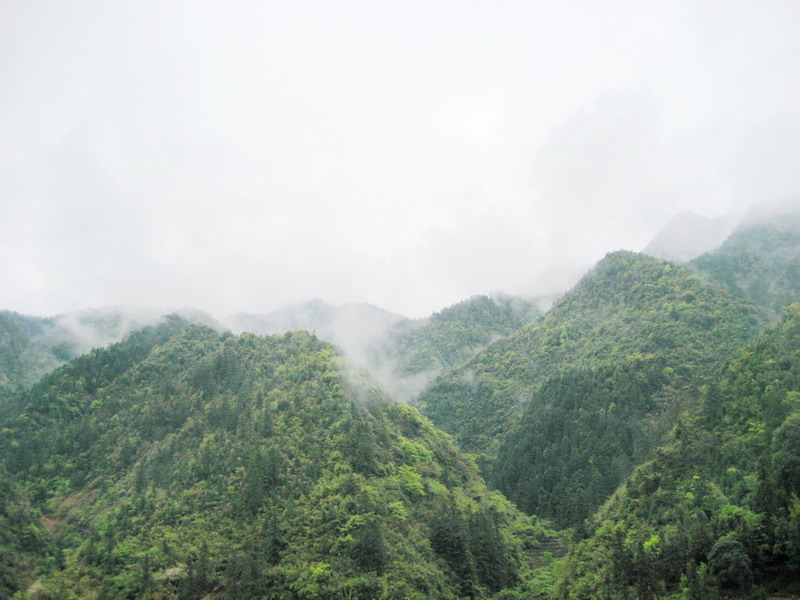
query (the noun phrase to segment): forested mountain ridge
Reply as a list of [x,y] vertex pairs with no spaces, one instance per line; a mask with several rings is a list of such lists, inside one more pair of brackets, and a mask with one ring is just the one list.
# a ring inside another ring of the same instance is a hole
[[463,362],[500,337],[513,333],[540,316],[541,312],[532,302],[509,295],[498,294],[491,297],[483,295],[474,296],[421,319],[408,319],[368,304],[351,304],[335,305],[316,300],[283,308],[264,314],[237,313],[224,321],[236,333],[279,334],[298,329],[304,329],[341,348],[354,366],[366,369],[393,395],[403,400],[410,400],[436,375]]
[[514,333],[541,316],[541,311],[532,303],[517,297],[500,295],[495,297],[475,296],[446,308],[423,320],[398,323],[380,344],[380,350],[388,361],[393,362],[395,374],[399,377],[438,373],[456,367],[499,338]]
[[529,551],[550,532],[518,511],[497,492],[488,492],[474,465],[440,432],[410,407],[388,401],[373,384],[346,376],[335,348],[301,331],[278,337],[234,336],[174,319],[161,326],[147,329],[118,344],[70,362],[40,382],[15,405],[0,437],[0,448],[10,474],[33,504],[27,514],[45,513],[55,548],[46,560],[26,559],[10,565],[5,588],[23,590],[37,578],[31,597],[170,598],[390,598],[477,598],[525,584]]
[[604,501],[668,428],[669,415],[675,415],[695,378],[710,375],[762,328],[755,310],[737,297],[706,282],[683,267],[631,252],[617,252],[607,255],[575,288],[562,297],[540,321],[494,344],[461,367],[437,379],[420,396],[420,408],[439,426],[452,433],[463,448],[490,456],[484,470],[489,480],[527,512],[554,519],[562,525],[579,523]]
[[741,295],[765,311],[771,320],[777,320],[782,314],[785,307],[793,302],[800,301],[800,215],[791,213],[767,218],[753,218],[744,223],[717,249],[698,257],[690,263],[690,267],[729,290]]
[[[539,317],[541,312],[532,302],[508,295],[499,294],[492,297],[476,296],[446,308],[425,319],[409,319],[365,303],[336,305],[317,300],[286,307],[264,314],[237,313],[224,320],[224,325],[202,311],[186,308],[174,313],[189,321],[208,325],[220,331],[228,327],[235,333],[249,332],[258,335],[273,335],[301,329],[308,331],[344,350],[352,364],[370,371],[390,393],[403,400],[410,400],[435,375],[468,359],[497,338],[513,332]],[[51,317],[28,316],[8,311],[0,311],[0,407],[4,397],[26,390],[43,376],[67,361],[120,340],[127,334],[160,321],[168,313],[152,309],[120,306],[84,310]]]
[[[108,307],[97,309],[90,309],[49,317],[40,317],[23,315],[10,311],[0,311],[0,411],[2,407],[3,398],[26,390],[45,375],[66,362],[84,354],[95,348],[100,348],[119,341],[127,334],[162,320],[165,314],[158,311],[126,307]],[[201,322],[214,326],[218,326],[210,316],[195,309],[182,309],[179,313],[181,317],[193,322]]]
[[[800,491],[800,306],[792,306],[778,326],[752,342],[783,305],[800,293],[800,220],[749,222],[718,249],[682,266],[630,252],[610,253],[541,319],[532,304],[515,298],[476,296],[415,322],[372,307],[347,314],[317,302],[318,316],[356,344],[363,362],[379,379],[413,386],[444,370],[420,395],[419,408],[477,457],[484,475],[499,492],[488,491],[472,460],[412,407],[393,403],[367,373],[349,370],[355,362],[312,334],[297,331],[274,337],[221,333],[174,316],[129,335],[123,342],[70,361],[35,384],[40,375],[79,352],[73,334],[49,320],[0,312],[0,597],[29,598],[484,598],[551,597],[579,600],[668,597],[677,600],[800,592],[800,509],[796,499]],[[527,512],[576,529],[568,558],[552,563],[546,549],[564,550],[564,542],[540,521],[520,514],[500,491]],[[85,322],[103,335],[117,335],[124,323],[110,313]]]
[[759,598],[770,592],[784,595],[800,593],[800,360],[800,304],[786,309],[784,319],[730,362],[718,380],[702,389],[697,410],[684,414],[667,444],[658,450],[655,458],[637,468],[626,484],[580,532],[565,564],[557,597],[572,600],[668,597],[683,600],[697,600],[725,595]]
[[44,343],[45,331],[52,327],[52,319],[25,316],[9,311],[0,311],[0,405],[4,396],[19,392],[31,385],[42,376],[73,356],[72,349],[67,340],[54,340],[50,343]]

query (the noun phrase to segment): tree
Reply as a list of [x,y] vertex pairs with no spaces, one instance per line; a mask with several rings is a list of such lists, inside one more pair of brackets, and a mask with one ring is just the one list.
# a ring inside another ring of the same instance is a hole
[[744,547],[734,534],[727,534],[716,541],[709,554],[709,570],[717,579],[722,588],[746,588],[752,584],[752,577],[751,562],[745,551]]

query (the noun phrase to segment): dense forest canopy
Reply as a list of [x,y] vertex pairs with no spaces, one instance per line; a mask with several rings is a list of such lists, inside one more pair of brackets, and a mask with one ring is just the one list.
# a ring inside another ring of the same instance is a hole
[[609,254],[538,322],[498,342],[462,366],[435,380],[420,396],[420,407],[435,423],[453,434],[464,448],[486,455],[484,471],[487,477],[523,509],[567,525],[577,524],[597,508],[659,439],[696,379],[712,375],[719,364],[759,331],[762,322],[756,310],[737,297],[699,278],[684,267],[630,252]]
[[[500,494],[488,491],[470,460],[413,408],[389,401],[373,383],[345,374],[335,348],[301,332],[278,337],[232,336],[177,319],[132,335],[126,341],[68,363],[20,398],[0,442],[7,468],[26,492],[31,504],[14,501],[17,526],[48,542],[35,548],[12,539],[7,548],[20,548],[2,576],[6,592],[24,589],[34,575],[40,577],[38,597],[97,594],[101,597],[238,598],[375,598],[389,590],[398,597],[423,598],[485,597],[500,590],[525,585],[529,568],[528,553],[550,533],[545,527],[514,509]],[[37,511],[43,516],[38,526],[28,516]]]
[[617,598],[658,598],[669,592],[688,600],[740,594],[750,597],[763,597],[767,589],[793,589],[796,594],[800,580],[800,362],[800,304],[788,308],[783,320],[728,364],[719,378],[701,389],[696,410],[684,413],[667,444],[659,448],[654,458],[638,467],[627,483],[592,519],[579,529],[561,577],[559,596],[570,599]]
[[753,217],[752,221],[745,222],[717,249],[697,258],[689,264],[692,268],[735,293],[739,294],[764,310],[772,321],[781,317],[784,307],[800,298],[800,215],[783,214],[778,217]]

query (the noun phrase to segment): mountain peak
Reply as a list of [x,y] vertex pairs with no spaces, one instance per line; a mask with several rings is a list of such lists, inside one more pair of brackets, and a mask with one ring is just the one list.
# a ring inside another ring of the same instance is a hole
[[721,216],[716,218],[709,218],[686,211],[674,216],[667,224],[645,248],[642,253],[662,259],[683,262],[690,260],[704,253],[719,247],[734,229],[738,221],[737,217],[730,215]]

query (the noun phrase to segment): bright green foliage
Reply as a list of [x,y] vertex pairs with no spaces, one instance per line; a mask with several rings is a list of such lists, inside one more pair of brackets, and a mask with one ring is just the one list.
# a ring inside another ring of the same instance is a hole
[[677,598],[712,598],[721,593],[758,597],[766,587],[785,592],[800,589],[800,403],[800,304],[789,308],[783,321],[731,361],[716,384],[702,389],[700,410],[684,417],[676,427],[670,444],[660,449],[654,459],[638,467],[627,483],[580,532],[565,565],[558,596],[567,599],[624,598],[650,598],[673,592]]
[[[345,376],[334,348],[301,331],[278,337],[232,336],[177,320],[145,330],[121,343],[69,363],[38,384],[18,405],[0,440],[0,449],[12,473],[54,525],[54,541],[63,551],[63,570],[49,569],[36,585],[38,597],[160,598],[435,598],[484,597],[525,583],[527,551],[550,532],[518,511],[497,492],[488,492],[474,465],[440,432],[412,408],[387,401],[374,386]],[[21,590],[31,580],[11,584]]]
[[800,300],[800,215],[782,215],[765,221],[760,221],[742,226],[730,236],[720,248],[699,257],[690,263],[691,267],[730,290],[743,296],[765,311],[773,320],[779,319],[786,305]]
[[682,267],[630,252],[611,253],[538,322],[494,344],[465,365],[438,379],[420,396],[421,408],[436,424],[452,434],[463,448],[486,455],[485,471],[491,482],[527,512],[550,518],[562,525],[577,524],[604,501],[664,434],[695,379],[710,374],[758,331],[760,324],[753,311],[737,297],[701,280]]
[[35,573],[53,566],[52,562],[54,558],[53,549],[49,544],[48,535],[41,523],[41,517],[31,506],[17,487],[13,485],[0,465],[0,598],[7,598],[23,585]]

